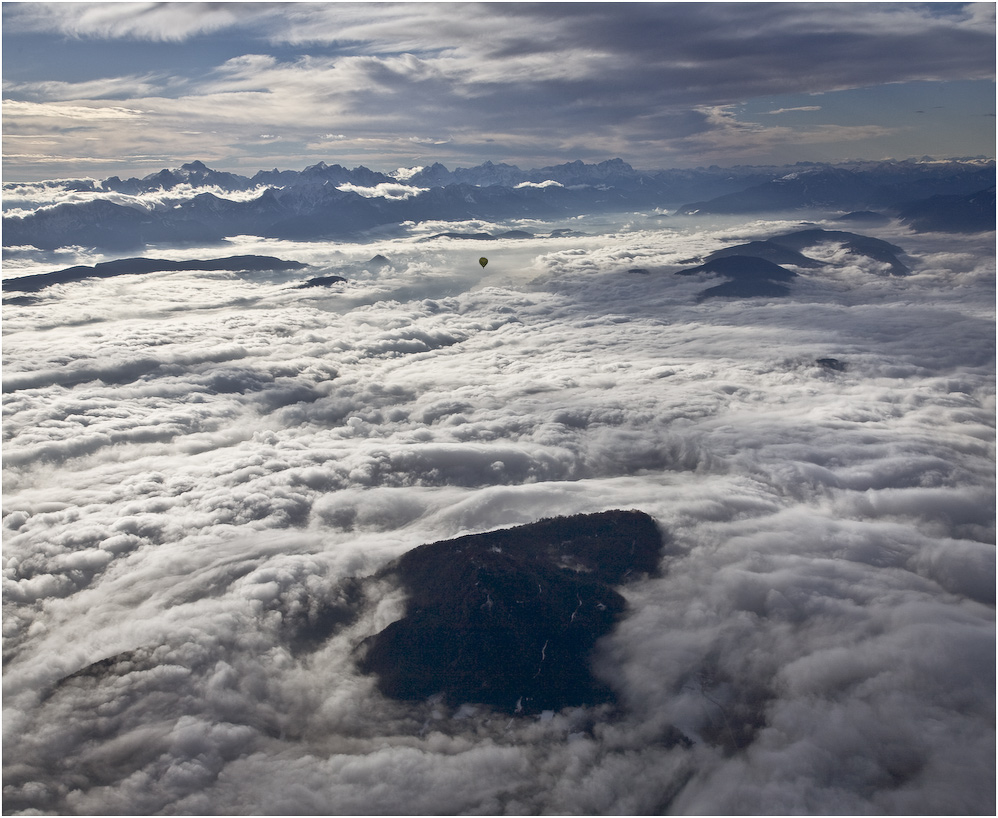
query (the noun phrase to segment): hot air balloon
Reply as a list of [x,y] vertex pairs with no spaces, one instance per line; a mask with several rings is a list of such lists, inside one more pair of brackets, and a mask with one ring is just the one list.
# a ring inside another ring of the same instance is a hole
[[479,260],[480,265],[484,268],[487,264],[488,263],[488,259],[482,256]]

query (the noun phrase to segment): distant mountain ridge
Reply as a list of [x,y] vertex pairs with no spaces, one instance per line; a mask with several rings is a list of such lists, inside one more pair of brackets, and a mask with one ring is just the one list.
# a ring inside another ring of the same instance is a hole
[[916,165],[912,173],[897,173],[895,167],[881,167],[860,171],[834,167],[815,168],[796,172],[708,200],[684,205],[678,209],[680,214],[734,214],[814,208],[860,210],[871,208],[886,208],[896,211],[903,202],[930,196],[949,195],[966,195],[994,185],[995,168],[973,168],[965,172],[955,172],[947,167],[926,171]]
[[990,188],[974,192],[969,195],[950,195],[940,194],[908,204],[901,209],[899,215],[902,222],[921,232],[931,231],[963,233],[994,230],[996,225],[996,189],[993,184]]
[[439,163],[419,169],[404,179],[360,166],[350,169],[338,164],[328,165],[323,161],[299,171],[271,169],[259,171],[251,177],[213,170],[197,159],[174,170],[165,169],[142,178],[119,179],[116,175],[92,186],[91,190],[104,190],[132,194],[162,189],[169,190],[186,183],[194,187],[213,186],[232,191],[250,190],[262,186],[286,188],[296,186],[322,184],[373,186],[390,183],[422,187],[444,187],[455,184],[464,184],[482,187],[497,186],[513,187],[519,184],[553,181],[565,186],[609,184],[616,186],[644,178],[651,179],[659,171],[649,174],[638,171],[622,160],[618,158],[591,165],[580,160],[538,169],[524,170],[512,165],[488,161],[474,168],[458,168],[452,171]]
[[99,263],[93,266],[80,265],[53,272],[16,277],[3,282],[3,291],[36,292],[51,285],[80,281],[90,278],[105,278],[123,275],[131,275],[171,271],[231,271],[236,272],[271,271],[301,269],[307,266],[299,262],[280,259],[275,257],[255,255],[242,255],[216,259],[176,261],[150,258],[125,258]]
[[[823,165],[804,163],[790,167],[707,168],[640,171],[618,158],[594,164],[577,161],[529,170],[502,163],[450,170],[440,164],[393,174],[321,162],[298,171],[272,169],[249,177],[212,169],[199,160],[138,179],[73,180],[71,189],[98,195],[176,193],[169,206],[161,200],[146,207],[97,198],[89,202],[66,203],[3,219],[5,246],[28,245],[50,250],[69,245],[115,250],[138,248],[154,243],[213,243],[238,234],[301,240],[354,240],[408,221],[534,218],[551,219],[586,213],[623,212],[639,209],[677,210],[677,214],[739,214],[819,208],[833,213],[873,209],[894,212],[928,197],[966,197],[994,186],[995,162],[884,162]],[[995,210],[993,196],[970,204],[941,199],[932,204],[937,211],[949,207],[974,215],[973,230]],[[911,219],[916,230],[926,220]],[[244,194],[226,199],[224,192]]]

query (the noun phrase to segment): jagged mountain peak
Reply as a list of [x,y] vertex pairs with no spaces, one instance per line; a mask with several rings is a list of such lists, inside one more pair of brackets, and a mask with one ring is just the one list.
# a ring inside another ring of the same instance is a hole
[[[320,161],[302,171],[260,171],[251,178],[212,169],[197,159],[174,170],[164,169],[142,179],[107,178],[94,190],[132,195],[170,191],[170,206],[148,207],[139,201],[120,208],[67,202],[54,218],[44,210],[4,218],[4,237],[8,245],[114,247],[138,247],[148,243],[172,241],[216,241],[232,235],[249,234],[280,238],[352,238],[380,226],[431,219],[460,220],[464,219],[551,218],[569,214],[679,207],[674,215],[699,212],[729,213],[778,212],[808,208],[838,213],[873,209],[896,213],[906,203],[943,195],[925,206],[952,212],[947,228],[971,231],[993,228],[993,195],[964,198],[994,186],[994,165],[874,163],[862,166],[799,165],[795,166],[694,169],[679,171],[637,171],[619,157],[591,165],[580,160],[527,172],[513,165],[488,161],[477,167],[450,171],[439,161],[405,174],[405,184],[428,189],[417,197],[393,198],[377,187],[402,179],[361,166],[352,170]],[[227,196],[225,191],[248,191],[264,186],[274,192],[251,199]],[[908,272],[896,258],[882,258],[896,276]],[[697,197],[696,205],[678,206]]]

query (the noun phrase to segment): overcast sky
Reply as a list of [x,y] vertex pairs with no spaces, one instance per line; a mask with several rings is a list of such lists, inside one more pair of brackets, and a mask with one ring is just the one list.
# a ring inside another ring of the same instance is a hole
[[505,161],[530,168],[577,159],[598,161],[619,156],[639,168],[917,157],[994,156],[995,4],[833,3],[442,4],[428,3],[69,3],[3,3],[4,179],[14,181],[73,176],[142,175],[198,158],[219,169],[248,172],[271,167],[298,169],[321,160],[384,170],[439,161],[451,167]]

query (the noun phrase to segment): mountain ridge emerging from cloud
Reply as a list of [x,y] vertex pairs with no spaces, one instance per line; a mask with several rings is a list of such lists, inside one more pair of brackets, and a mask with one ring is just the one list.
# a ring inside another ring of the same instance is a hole
[[[299,171],[263,170],[250,177],[214,170],[198,160],[137,179],[74,180],[59,194],[58,185],[7,185],[13,199],[27,190],[34,206],[4,217],[5,246],[29,245],[48,250],[71,245],[123,251],[156,243],[217,242],[238,234],[282,239],[355,241],[391,226],[428,220],[559,218],[581,213],[609,213],[644,209],[673,210],[675,215],[791,212],[817,208],[834,213],[871,210],[897,214],[902,208],[932,197],[968,197],[995,185],[994,162],[860,162],[838,165],[805,163],[784,167],[749,167],[640,171],[618,158],[594,164],[576,161],[529,170],[492,162],[452,171],[440,164],[389,174],[321,162]],[[945,208],[949,199],[934,202]],[[938,218],[932,224],[951,224]]]
[[149,258],[128,258],[99,263],[93,266],[79,265],[50,273],[23,276],[5,281],[2,289],[24,292],[35,292],[51,285],[79,281],[89,278],[101,278],[158,272],[199,270],[208,271],[231,271],[236,272],[299,269],[307,266],[301,263],[269,256],[251,255],[242,255],[223,258],[178,261]]
[[300,170],[284,169],[259,170],[251,176],[213,169],[201,160],[193,160],[173,169],[165,168],[142,177],[62,180],[31,183],[9,183],[4,186],[77,182],[76,189],[133,191],[175,187],[180,184],[215,185],[227,190],[250,189],[261,185],[282,187],[297,181],[333,181],[369,185],[392,182],[418,186],[440,187],[458,183],[510,186],[527,182],[555,181],[582,184],[608,180],[619,185],[623,179],[656,179],[664,175],[692,178],[723,175],[748,180],[755,178],[788,181],[792,178],[818,172],[903,174],[918,173],[927,178],[940,173],[977,169],[995,171],[995,159],[980,157],[860,160],[839,163],[801,162],[785,165],[736,165],[689,168],[655,168],[640,170],[618,157],[595,163],[574,160],[538,168],[522,169],[518,166],[489,160],[477,166],[449,169],[440,162],[382,173],[360,164],[351,169],[337,163],[331,165],[321,161]]

